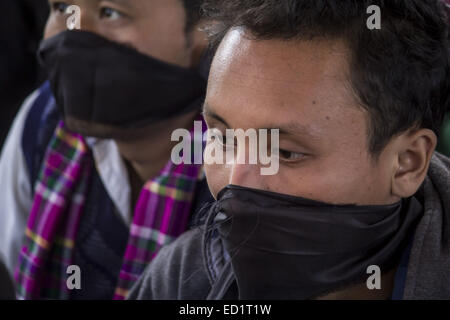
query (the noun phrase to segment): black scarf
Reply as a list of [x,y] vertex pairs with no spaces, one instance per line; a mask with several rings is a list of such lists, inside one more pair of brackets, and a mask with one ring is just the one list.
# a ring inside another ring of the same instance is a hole
[[352,284],[365,282],[368,277],[367,268],[372,265],[380,267],[382,273],[390,271],[398,262],[410,234],[423,210],[418,200],[413,197],[392,205],[378,206],[332,205],[298,197],[235,186],[228,186],[219,193],[218,200],[211,209],[209,221],[219,233],[224,246],[231,258],[211,291],[209,299],[222,299],[233,283],[237,285],[240,299],[310,299],[345,287]]
[[122,129],[139,128],[164,120],[178,116],[196,109],[200,110],[206,87],[206,80],[198,70],[184,68],[169,64],[140,53],[132,48],[109,40],[93,33],[82,31],[65,31],[41,43],[38,55],[41,63],[47,71],[52,90],[58,106],[64,116],[69,116],[86,122],[117,127]]

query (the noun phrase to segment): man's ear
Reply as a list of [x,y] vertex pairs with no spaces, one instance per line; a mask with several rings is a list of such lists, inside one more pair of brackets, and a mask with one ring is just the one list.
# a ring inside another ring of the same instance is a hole
[[397,166],[392,178],[392,195],[402,198],[407,198],[413,196],[421,186],[427,174],[431,159],[437,144],[437,138],[434,132],[428,129],[421,129],[419,130],[409,131],[401,135],[397,139],[397,150],[396,154]]
[[208,46],[208,41],[207,36],[204,30],[204,22],[200,22],[193,27],[188,36],[189,38],[189,44],[191,55],[190,67],[196,67],[199,63]]

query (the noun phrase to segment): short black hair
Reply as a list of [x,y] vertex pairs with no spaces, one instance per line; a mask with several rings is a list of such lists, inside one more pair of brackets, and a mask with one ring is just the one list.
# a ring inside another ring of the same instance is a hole
[[201,13],[202,8],[203,0],[182,0],[186,13],[186,32],[188,32],[192,31],[192,29],[201,19],[202,14]]
[[[378,156],[392,138],[410,129],[427,128],[432,130],[438,135],[447,108],[450,103],[449,96],[449,36],[446,10],[443,2],[439,0],[205,0],[203,10],[206,17],[214,22],[212,30],[217,44],[230,28],[239,27],[249,31],[252,38],[259,39],[311,40],[316,38],[335,39],[343,39],[350,50],[350,82],[359,103],[369,114],[368,128],[369,150],[374,156]],[[367,20],[371,15],[366,12],[370,5],[377,5],[381,10],[381,29],[370,30],[367,26]]]

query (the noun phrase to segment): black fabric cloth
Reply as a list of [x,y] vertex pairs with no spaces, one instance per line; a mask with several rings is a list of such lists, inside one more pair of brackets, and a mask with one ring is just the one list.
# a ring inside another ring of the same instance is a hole
[[10,277],[8,272],[3,262],[0,259],[0,300],[11,300],[15,299],[15,293],[12,280]]
[[[223,189],[218,196],[218,200],[211,209],[212,213],[223,219],[215,222],[225,249],[229,254],[232,267],[228,272],[230,276],[224,277],[223,286],[228,288],[233,274],[239,287],[239,299],[249,300],[262,299],[310,299],[347,286],[360,283],[367,279],[367,267],[374,265],[386,272],[396,266],[405,247],[408,236],[415,229],[417,221],[423,213],[423,207],[415,197],[404,199],[396,204],[379,206],[333,205],[308,199],[260,190],[231,185]],[[219,295],[212,299],[222,299]]]
[[79,300],[111,300],[114,295],[114,291],[116,286],[129,233],[128,229],[115,210],[103,185],[97,172],[93,173],[89,188],[89,195],[77,234],[76,245],[74,249],[73,263],[79,266],[82,271],[81,282],[81,290],[71,290],[70,299]]
[[36,52],[43,34],[44,28],[48,14],[48,2],[45,0],[4,0],[0,2],[0,11],[2,15],[2,19],[0,19],[0,145],[1,147],[16,113],[24,99],[43,81],[44,75],[37,61]]
[[[103,125],[117,129],[131,129],[140,128],[185,114],[195,110],[200,111],[206,88],[206,80],[197,68],[185,68],[153,58],[125,45],[111,41],[97,34],[85,31],[68,30],[43,41],[39,49],[39,59],[47,72],[53,94],[69,128],[71,119],[87,124]],[[109,130],[97,130],[102,137],[112,138]]]
[[[70,300],[110,300],[114,297],[114,293],[118,280],[129,235],[129,230],[116,211],[97,173],[92,176],[89,195],[83,217],[80,222],[74,253],[74,264],[79,266],[82,271],[81,284],[81,290],[71,290]],[[203,216],[204,211],[199,210],[209,201],[213,200],[207,196],[209,192],[198,198],[193,208],[189,224],[191,228],[196,228],[204,221]],[[200,193],[205,190],[206,180],[202,180],[197,187]]]

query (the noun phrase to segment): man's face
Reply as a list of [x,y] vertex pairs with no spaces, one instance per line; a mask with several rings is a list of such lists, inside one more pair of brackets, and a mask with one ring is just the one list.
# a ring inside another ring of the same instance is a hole
[[166,62],[186,67],[190,66],[191,60],[191,53],[185,32],[185,23],[186,19],[185,10],[180,0],[112,0],[108,1],[96,0],[84,0],[56,1],[50,0],[51,13],[45,31],[45,39],[67,30],[67,19],[69,15],[64,12],[69,5],[78,5],[81,10],[81,30],[93,32],[116,42],[130,45],[142,53],[146,54]]
[[[82,0],[56,1],[50,0],[51,13],[45,31],[45,38],[49,38],[67,30],[67,21],[70,15],[65,12],[69,5],[78,5],[81,11],[81,30],[95,33],[112,41],[130,46],[142,53],[168,63],[184,67],[193,67],[197,64],[205,46],[205,41],[196,27],[192,27],[192,32],[186,33],[186,12],[182,0]],[[69,117],[64,120],[70,129],[83,135],[96,137],[133,140],[137,137],[148,136],[154,133],[155,129],[154,125],[148,127],[135,129],[125,129],[83,121]]]
[[[215,197],[225,185],[231,184],[308,198],[335,204],[356,204],[361,205],[394,203],[400,199],[392,194],[391,187],[394,154],[388,145],[376,162],[368,151],[367,113],[357,104],[349,82],[348,52],[344,44],[339,41],[313,41],[249,40],[242,30],[235,29],[230,31],[220,45],[212,66],[205,105],[205,117],[209,128],[216,128],[223,132],[227,129],[255,129],[280,128],[280,166],[278,174],[271,176],[260,175],[260,166],[244,164],[207,165],[206,170],[209,186]],[[243,146],[237,145],[238,154]]]

